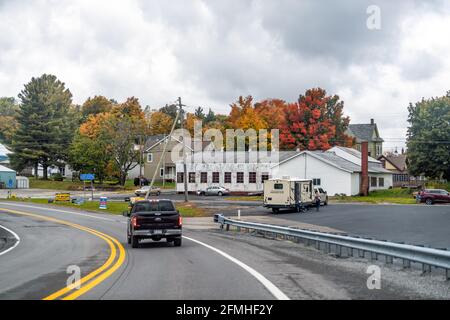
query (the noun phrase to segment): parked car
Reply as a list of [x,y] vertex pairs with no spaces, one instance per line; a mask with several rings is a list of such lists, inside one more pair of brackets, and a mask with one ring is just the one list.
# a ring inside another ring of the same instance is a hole
[[122,214],[128,217],[127,230],[127,237],[128,243],[134,248],[138,248],[140,240],[151,239],[154,241],[159,241],[165,238],[167,242],[173,242],[175,246],[181,246],[182,242],[182,219],[180,214],[171,200],[158,199],[156,200],[144,200],[135,202],[131,207],[130,211],[126,211]]
[[[141,196],[145,196],[150,188],[150,186],[144,186],[139,189],[135,190],[135,195],[139,197]],[[152,187],[151,192],[150,190],[150,195],[155,195],[159,196],[161,193],[161,189],[158,187]]]
[[327,192],[320,187],[315,187],[314,190],[314,194],[317,190],[319,193],[321,201],[321,205],[325,205],[324,206],[328,205],[328,197]]
[[221,186],[210,186],[205,189],[201,190],[198,190],[197,193],[199,195],[206,195],[204,196],[211,195],[216,195],[218,196],[229,195],[230,193],[229,189],[227,189]]
[[428,205],[431,205],[435,203],[450,203],[450,194],[448,191],[441,189],[426,189],[418,193],[418,202],[424,202]]

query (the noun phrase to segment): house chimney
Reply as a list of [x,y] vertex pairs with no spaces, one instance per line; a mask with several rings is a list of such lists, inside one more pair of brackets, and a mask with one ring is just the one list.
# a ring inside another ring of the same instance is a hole
[[368,194],[369,187],[368,166],[368,143],[367,141],[363,141],[362,143],[361,141],[361,166],[360,187],[360,195],[365,196],[369,195]]
[[374,125],[374,119],[373,118],[371,119],[370,120],[371,125]]

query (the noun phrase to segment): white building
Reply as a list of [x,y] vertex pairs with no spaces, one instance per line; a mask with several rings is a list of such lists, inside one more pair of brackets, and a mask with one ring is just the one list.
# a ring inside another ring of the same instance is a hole
[[[339,147],[335,147],[325,151],[301,151],[279,152],[279,160],[275,163],[267,161],[239,162],[193,162],[187,161],[188,190],[192,192],[212,185],[223,186],[232,192],[241,193],[257,193],[263,191],[263,181],[268,178],[295,177],[306,179],[312,179],[316,186],[320,186],[327,191],[329,195],[341,194],[352,195],[359,195],[360,187],[361,165],[361,153],[354,149]],[[392,173],[383,168],[380,161],[369,157],[369,183],[370,191],[392,187]],[[184,191],[183,163],[179,161],[176,165],[177,177],[177,192]]]

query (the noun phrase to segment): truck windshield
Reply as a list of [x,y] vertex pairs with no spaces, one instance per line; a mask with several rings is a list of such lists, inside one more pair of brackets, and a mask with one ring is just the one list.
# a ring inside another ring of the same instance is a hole
[[136,203],[133,208],[133,212],[146,212],[165,211],[175,211],[175,209],[171,201],[159,201],[157,202],[144,202]]

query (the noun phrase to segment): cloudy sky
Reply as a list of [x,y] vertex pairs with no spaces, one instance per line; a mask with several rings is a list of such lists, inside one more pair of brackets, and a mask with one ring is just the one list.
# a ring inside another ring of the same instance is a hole
[[[400,1],[362,0],[346,1],[254,0],[190,0],[153,1],[37,0],[0,0],[0,96],[16,96],[31,77],[47,73],[56,74],[70,89],[76,103],[82,103],[87,97],[100,94],[121,101],[130,96],[139,97],[143,106],[159,107],[172,102],[179,96],[191,107],[199,106],[210,107],[217,112],[228,112],[229,106],[239,95],[253,95],[256,100],[273,97],[293,101],[308,88],[320,86],[345,100],[345,111],[355,123],[367,123],[373,117],[378,124],[387,149],[404,145],[408,104],[424,97],[441,96],[450,88],[450,1]],[[367,7],[374,4],[380,9],[381,29],[367,28]]]

